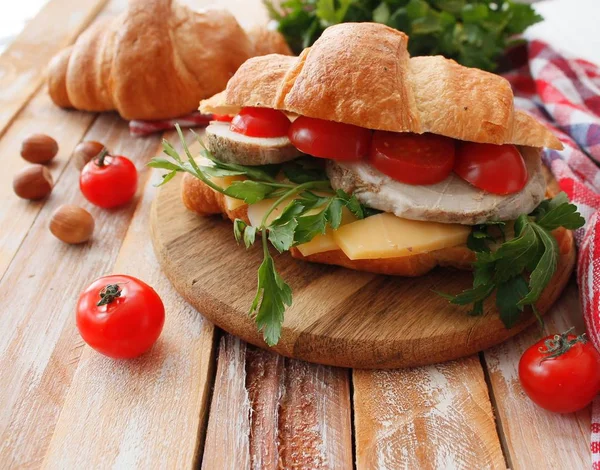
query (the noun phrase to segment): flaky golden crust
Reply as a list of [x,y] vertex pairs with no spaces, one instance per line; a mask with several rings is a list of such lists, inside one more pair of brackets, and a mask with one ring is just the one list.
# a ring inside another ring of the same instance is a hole
[[293,53],[282,35],[278,32],[263,26],[257,26],[248,30],[247,34],[252,42],[255,56],[260,56],[274,53],[292,56]]
[[[128,10],[112,20],[92,27],[79,37],[73,47],[61,52],[49,67],[48,80],[50,96],[57,105],[91,111],[117,110],[123,118],[153,120],[180,116],[196,109],[199,101],[224,89],[229,79],[243,62],[256,54],[253,40],[248,36],[230,13],[224,10],[205,10],[196,12],[171,0],[130,0]],[[260,46],[260,53],[267,52],[271,46],[282,51],[281,45],[273,36],[279,33],[257,31],[252,35]]]
[[465,67],[439,56],[410,58],[407,49],[407,35],[380,24],[366,23],[345,23],[328,28],[312,47],[305,49],[297,59],[272,55],[248,60],[232,78],[227,86],[224,104],[231,106],[258,106],[274,108],[301,115],[352,124],[371,129],[420,133],[429,132],[467,141],[498,144],[511,143],[536,147],[562,148],[560,141],[547,129],[530,116],[514,110],[513,96],[509,83],[502,77],[477,69]]

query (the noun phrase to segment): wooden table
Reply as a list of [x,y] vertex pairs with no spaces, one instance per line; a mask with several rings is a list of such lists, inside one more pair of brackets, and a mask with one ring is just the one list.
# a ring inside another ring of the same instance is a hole
[[[149,210],[158,176],[143,165],[160,151],[160,135],[143,138],[130,137],[127,124],[113,114],[94,114],[62,110],[52,105],[43,82],[44,68],[52,55],[99,17],[113,15],[125,8],[125,0],[51,0],[0,58],[0,295],[1,322],[0,339],[0,465],[4,468],[188,468],[201,464],[205,469],[277,468],[387,469],[408,468],[585,468],[589,467],[590,410],[565,416],[548,413],[534,406],[523,394],[516,375],[519,354],[539,336],[535,327],[494,349],[458,361],[410,370],[376,371],[335,369],[282,358],[251,347],[218,330],[182,301],[161,273],[152,249],[148,231]],[[74,309],[78,293],[94,278],[111,272],[135,275],[154,286],[166,304],[167,320],[161,339],[149,354],[133,361],[113,361],[94,352],[82,342],[75,326]],[[134,202],[119,211],[104,211],[89,205],[78,191],[78,172],[70,161],[73,148],[82,140],[98,140],[135,161],[140,173],[140,190]],[[57,184],[49,200],[31,204],[12,195],[11,176],[26,163],[18,156],[22,139],[34,131],[53,135],[60,144],[59,156],[50,168]],[[75,247],[62,244],[51,235],[47,226],[52,211],[67,202],[87,208],[97,220],[93,242]],[[547,321],[548,332],[562,331],[573,324],[583,331],[575,284],[571,284]],[[259,0],[227,0],[220,3],[231,8],[245,25],[266,19]],[[173,132],[167,132],[165,138],[175,141]]]

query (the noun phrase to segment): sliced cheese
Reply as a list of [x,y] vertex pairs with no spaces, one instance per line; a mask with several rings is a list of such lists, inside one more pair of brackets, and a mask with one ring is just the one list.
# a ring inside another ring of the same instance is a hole
[[464,225],[417,221],[400,218],[389,213],[383,213],[357,221],[341,227],[332,234],[334,240],[350,260],[367,259],[396,258],[464,244],[472,228]]
[[[241,175],[239,176],[211,177],[211,179],[215,184],[224,189],[230,186],[233,182],[238,181],[242,181],[246,179],[246,177]],[[231,211],[236,209],[246,204],[243,200],[235,198],[225,195],[225,204],[227,209]]]
[[[325,234],[315,236],[312,240],[306,243],[296,246],[303,256],[311,256],[309,255],[340,249],[333,236],[333,231],[329,226]],[[345,206],[342,211],[342,219],[341,226],[355,222],[357,219]]]
[[[248,218],[252,226],[260,226],[264,215],[276,201],[276,199],[265,199],[263,200],[248,206]],[[267,219],[267,225],[279,216],[292,199],[292,198],[285,200],[276,207],[271,213]]]

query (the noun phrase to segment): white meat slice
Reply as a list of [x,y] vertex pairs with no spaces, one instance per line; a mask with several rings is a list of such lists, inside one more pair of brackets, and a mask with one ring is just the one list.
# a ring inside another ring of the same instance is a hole
[[235,163],[243,165],[253,165],[276,164],[291,160],[302,154],[293,146],[287,136],[274,138],[260,138],[247,136],[231,131],[228,123],[212,122],[206,129],[207,147],[216,159],[228,163]]
[[327,172],[334,189],[342,189],[348,193],[354,193],[362,204],[408,219],[470,225],[492,221],[513,220],[521,214],[530,212],[544,199],[546,183],[541,166],[540,149],[520,146],[529,174],[527,185],[520,192],[504,196],[492,194],[476,188],[453,173],[442,182],[431,185],[411,185],[399,182],[378,171],[367,162],[341,163],[332,161],[328,163]]

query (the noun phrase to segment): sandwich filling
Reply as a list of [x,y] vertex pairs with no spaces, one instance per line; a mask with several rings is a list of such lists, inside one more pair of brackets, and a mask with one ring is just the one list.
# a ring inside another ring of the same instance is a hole
[[250,309],[268,345],[279,341],[285,310],[292,302],[292,289],[277,271],[270,245],[297,258],[379,273],[419,276],[439,265],[473,269],[473,288],[447,298],[456,305],[472,305],[471,314],[483,314],[483,302],[496,292],[496,307],[505,326],[512,327],[527,306],[536,313],[536,304],[557,270],[561,259],[560,234],[585,223],[564,193],[543,201],[546,189],[540,158],[541,147],[560,149],[563,145],[547,128],[522,111],[515,110],[510,84],[500,76],[461,66],[442,57],[409,57],[406,34],[378,24],[346,23],[327,28],[320,38],[297,57],[273,54],[247,60],[229,81],[224,91],[199,104],[202,112],[223,115],[207,128],[205,162],[196,162],[178,131],[188,160],[184,161],[167,141],[163,147],[172,160],[156,159],[150,165],[170,171],[163,179],[166,183],[178,172],[189,173],[196,186],[187,193],[184,178],[183,195],[195,196],[201,214],[226,214],[234,223],[234,237],[248,248],[257,243],[262,245],[263,261],[258,269],[257,293]]

